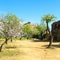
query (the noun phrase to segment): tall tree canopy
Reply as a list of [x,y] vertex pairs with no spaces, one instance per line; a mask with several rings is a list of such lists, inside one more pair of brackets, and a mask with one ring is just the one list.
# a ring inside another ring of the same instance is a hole
[[42,21],[45,21],[46,23],[47,29],[49,32],[49,28],[48,23],[55,20],[56,17],[54,15],[50,14],[45,14],[47,15],[42,16]]

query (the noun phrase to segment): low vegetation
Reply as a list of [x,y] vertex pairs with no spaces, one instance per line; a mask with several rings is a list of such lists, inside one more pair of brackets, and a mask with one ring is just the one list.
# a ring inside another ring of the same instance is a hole
[[[59,43],[54,43],[52,47],[48,49],[49,48],[45,48],[48,46],[48,42],[40,42],[36,39],[34,39],[38,41],[36,42],[37,41],[27,40],[17,40],[15,41],[13,40],[12,44],[9,40],[8,43],[10,44],[4,45],[4,46],[1,52],[0,53],[0,60],[7,60],[5,59],[12,60],[29,60],[27,59],[32,60],[34,59],[35,60],[50,60],[48,59],[53,60],[51,59],[58,60],[56,59],[60,60],[60,51],[59,53],[60,49],[58,46],[59,46]],[[55,47],[55,45],[56,45],[56,46]],[[54,55],[51,55],[52,54]]]

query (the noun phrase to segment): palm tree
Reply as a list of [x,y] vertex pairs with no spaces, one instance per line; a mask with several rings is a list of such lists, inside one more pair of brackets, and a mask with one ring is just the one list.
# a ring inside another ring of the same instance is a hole
[[45,21],[46,23],[46,28],[47,26],[46,32],[47,36],[49,33],[49,36],[47,38],[51,39],[50,40],[49,46],[47,47],[50,47],[52,43],[52,38],[51,40],[52,36],[52,35],[49,29],[49,25],[48,27],[49,22],[54,21],[56,17],[55,16],[50,14],[47,14],[42,17],[42,21]]

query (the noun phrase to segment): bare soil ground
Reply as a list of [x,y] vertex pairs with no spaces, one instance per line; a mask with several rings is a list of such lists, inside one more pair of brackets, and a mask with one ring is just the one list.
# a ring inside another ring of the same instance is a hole
[[60,43],[56,43],[58,42],[51,44],[55,47],[53,48],[48,49],[46,48],[48,44],[48,42],[43,42],[35,41],[35,42],[30,40],[20,41],[16,40],[18,41],[15,41],[11,44],[14,44],[18,47],[14,50],[18,50],[23,52],[24,53],[19,55],[13,56],[6,56],[1,58],[0,60],[60,60]]

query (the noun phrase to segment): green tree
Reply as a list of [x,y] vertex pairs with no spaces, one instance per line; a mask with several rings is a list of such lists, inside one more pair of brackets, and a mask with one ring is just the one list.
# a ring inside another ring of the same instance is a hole
[[42,21],[45,21],[46,22],[47,30],[50,31],[49,28],[48,23],[55,20],[56,17],[55,16],[50,14],[47,14],[42,17]]
[[23,25],[22,29],[27,37],[27,39],[30,38],[30,37],[32,33],[32,26],[30,24],[27,24]]
[[[1,45],[0,48],[0,53],[4,44],[7,44],[8,40],[11,39],[12,39],[12,37],[16,37],[20,31],[20,21],[16,15],[8,14],[4,17],[2,18],[1,19],[2,27],[1,25],[2,31],[2,36],[4,36],[5,40]],[[11,41],[12,41],[13,40],[11,40]]]
[[38,32],[42,41],[43,38],[43,34],[45,34],[46,30],[46,25],[44,24],[38,24],[36,27],[39,32]]
[[46,32],[47,30],[46,34],[50,37],[49,40],[50,39],[50,42],[49,47],[50,47],[52,43],[52,38],[51,40],[50,38],[52,37],[52,33],[51,35],[49,28],[48,23],[55,20],[56,17],[55,16],[50,14],[47,14],[43,16],[42,19],[42,20],[46,22],[47,29]]
[[5,18],[4,22],[8,24],[9,28],[9,33],[11,40],[12,43],[12,37],[16,37],[18,34],[20,30],[20,27],[21,21],[16,15],[8,14],[5,16]]

